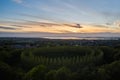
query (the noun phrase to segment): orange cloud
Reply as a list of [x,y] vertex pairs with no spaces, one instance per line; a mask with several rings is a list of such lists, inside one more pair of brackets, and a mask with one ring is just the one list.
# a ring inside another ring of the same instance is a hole
[[[13,28],[19,28],[21,29],[17,29],[13,31],[16,32],[42,32],[57,33],[91,33],[106,32],[118,32],[118,33],[120,32],[120,28],[119,27],[115,28],[107,25],[101,25],[97,24],[99,25],[93,24],[83,24],[79,25],[79,28],[77,24],[67,23],[50,23],[46,22],[32,21],[26,21],[22,22],[14,22],[16,23],[12,22],[13,23],[9,22],[10,23],[6,22],[5,24],[5,22],[0,25],[1,26],[9,26]],[[14,30],[10,30],[9,30],[10,32]],[[1,28],[0,31],[3,31]]]

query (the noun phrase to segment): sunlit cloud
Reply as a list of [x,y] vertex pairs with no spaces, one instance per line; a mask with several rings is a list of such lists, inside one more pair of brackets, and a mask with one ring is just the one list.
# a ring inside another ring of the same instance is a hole
[[51,23],[43,22],[28,20],[28,21],[26,20],[25,22],[21,23],[22,22],[18,23],[20,22],[16,23],[16,22],[8,26],[21,28],[21,30],[17,30],[15,31],[24,32],[33,32],[31,31],[38,32],[42,32],[57,33],[94,33],[101,32],[99,33],[104,32],[120,32],[120,29],[116,29],[113,27],[112,29],[109,25],[105,25],[91,24],[77,24],[63,23]]
[[[5,30],[10,29],[8,30],[13,30],[8,28],[13,28],[15,32],[40,32],[59,33],[95,33],[100,32],[98,33],[105,32],[120,32],[120,13],[119,9],[118,12],[112,10],[118,9],[118,7],[113,7],[104,5],[102,2],[104,2],[103,0],[101,1],[91,0],[93,1],[77,0],[11,0],[12,4],[13,3],[17,5],[12,5],[12,9],[14,7],[14,9],[13,9],[8,10],[8,14],[4,16],[3,15],[3,19],[1,19],[0,20],[0,24],[1,26],[0,31],[4,29]],[[5,20],[4,17],[8,17],[9,18],[5,18]],[[10,7],[4,6],[8,8]],[[9,13],[10,11],[13,13]],[[108,1],[105,2],[109,3]],[[20,28],[18,29],[15,28]],[[101,9],[102,7],[102,11]],[[4,28],[3,26],[4,24]],[[107,7],[104,7],[105,6]]]
[[11,26],[23,28],[31,28],[31,27],[23,25],[9,25]]

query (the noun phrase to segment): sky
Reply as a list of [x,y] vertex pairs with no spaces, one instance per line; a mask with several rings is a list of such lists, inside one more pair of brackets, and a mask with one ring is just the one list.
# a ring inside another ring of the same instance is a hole
[[30,32],[51,33],[59,33],[64,35],[63,33],[77,34],[82,33],[120,33],[120,0],[0,0],[0,32],[10,32],[21,33]]

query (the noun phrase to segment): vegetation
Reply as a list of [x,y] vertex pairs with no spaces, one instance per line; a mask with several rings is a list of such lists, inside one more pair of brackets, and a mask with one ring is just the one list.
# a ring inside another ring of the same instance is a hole
[[22,49],[18,49],[7,47],[0,47],[0,75],[1,79],[6,80],[119,80],[120,70],[120,47],[116,47],[98,46],[100,47],[92,46],[88,46],[90,47],[84,46],[58,46],[54,47],[44,47],[36,48]]

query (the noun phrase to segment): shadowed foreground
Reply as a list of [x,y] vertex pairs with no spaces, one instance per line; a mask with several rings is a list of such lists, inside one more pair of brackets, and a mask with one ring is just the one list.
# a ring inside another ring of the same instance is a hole
[[119,80],[120,70],[120,47],[104,47],[94,47],[76,46],[78,47],[72,46],[73,47],[67,46],[61,46],[57,47],[43,47],[39,48],[23,49],[17,49],[6,47],[0,47],[0,75],[1,79],[6,80]]

